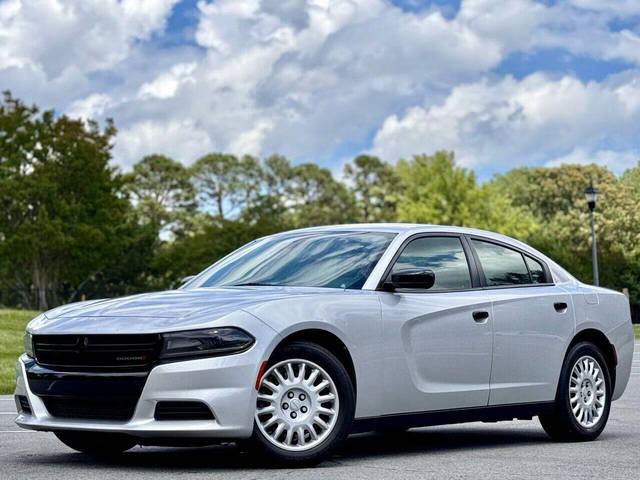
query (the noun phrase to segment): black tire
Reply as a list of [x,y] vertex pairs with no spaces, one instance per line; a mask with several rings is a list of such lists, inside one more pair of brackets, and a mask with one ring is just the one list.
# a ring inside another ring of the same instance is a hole
[[56,431],[54,433],[61,442],[72,449],[89,455],[103,457],[109,457],[117,455],[134,447],[137,443],[132,437],[122,434],[95,432],[65,431]]
[[[602,353],[595,345],[589,342],[580,342],[573,346],[567,354],[560,377],[555,404],[555,412],[547,415],[540,415],[539,420],[546,433],[555,441],[588,441],[595,440],[605,428],[609,416],[611,401],[611,378],[607,362]],[[593,358],[601,369],[604,379],[606,393],[603,411],[597,423],[589,427],[581,425],[572,412],[569,391],[569,385],[571,373],[577,361],[586,356]]]
[[275,353],[269,361],[266,370],[281,361],[289,359],[301,359],[311,361],[324,369],[334,382],[339,400],[339,409],[335,425],[332,430],[323,441],[314,447],[303,451],[291,451],[280,448],[269,441],[260,430],[255,420],[251,442],[255,452],[261,455],[272,463],[282,466],[298,467],[314,465],[327,458],[337,449],[350,432],[355,412],[355,390],[348,373],[344,366],[330,351],[316,344],[304,342],[292,342]]

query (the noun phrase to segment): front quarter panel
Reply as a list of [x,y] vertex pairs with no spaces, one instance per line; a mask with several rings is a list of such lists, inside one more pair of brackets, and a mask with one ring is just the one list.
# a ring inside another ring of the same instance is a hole
[[[346,346],[353,360],[356,376],[357,390],[356,417],[365,417],[379,415],[382,410],[382,395],[381,374],[382,370],[381,317],[380,305],[376,292],[361,290],[345,291],[313,295],[276,301],[250,307],[247,311],[258,317],[278,332],[280,339],[302,330],[313,329],[324,330],[337,336]],[[273,351],[277,345],[273,344],[268,351]]]

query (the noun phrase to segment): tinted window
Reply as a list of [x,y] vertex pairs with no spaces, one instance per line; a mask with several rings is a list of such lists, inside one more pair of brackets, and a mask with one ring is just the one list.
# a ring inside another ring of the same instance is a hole
[[256,285],[297,286],[308,286],[351,289],[360,289],[395,235],[391,233],[375,232],[299,232],[265,238],[243,247],[214,265],[189,284],[189,288],[223,286]]
[[517,251],[494,244],[477,240],[472,240],[473,245],[479,258],[488,286],[494,286],[520,284],[529,284],[531,282],[528,270],[522,255]]
[[532,279],[532,283],[547,283],[545,272],[543,267],[541,263],[531,257],[525,256],[526,261],[530,271]]
[[455,290],[471,288],[471,282],[469,270],[465,254],[460,239],[453,237],[424,237],[411,241],[406,247],[398,258],[392,270],[394,273],[402,270],[420,268],[433,270],[435,274],[435,283],[431,290]]

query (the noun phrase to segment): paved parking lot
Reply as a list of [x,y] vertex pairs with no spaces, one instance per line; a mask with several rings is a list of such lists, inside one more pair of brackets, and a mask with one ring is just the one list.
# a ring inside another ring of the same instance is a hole
[[165,448],[136,448],[115,461],[99,461],[71,451],[57,441],[52,434],[19,430],[13,423],[15,407],[11,396],[0,396],[0,477],[7,479],[29,478],[100,479],[145,478],[214,478],[218,479],[297,478],[366,479],[437,478],[484,478],[621,479],[628,480],[640,478],[640,344],[636,344],[632,380],[623,398],[613,404],[608,426],[598,441],[580,444],[551,443],[536,420],[488,424],[478,423],[417,429],[395,436],[365,434],[350,437],[343,448],[334,458],[313,469],[304,470],[270,469],[255,464],[252,457],[231,446],[171,449]]

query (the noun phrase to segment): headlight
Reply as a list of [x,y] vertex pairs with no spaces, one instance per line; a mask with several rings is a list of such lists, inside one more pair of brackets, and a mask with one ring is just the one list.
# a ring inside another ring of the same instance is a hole
[[207,357],[225,355],[242,351],[247,349],[254,343],[255,339],[245,331],[238,328],[226,327],[191,331],[177,332],[162,334],[163,344],[159,359],[161,360],[172,359],[179,359],[187,357]]
[[29,357],[34,358],[33,347],[33,342],[31,333],[27,332],[23,336],[25,352]]

